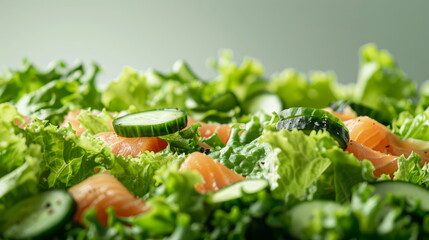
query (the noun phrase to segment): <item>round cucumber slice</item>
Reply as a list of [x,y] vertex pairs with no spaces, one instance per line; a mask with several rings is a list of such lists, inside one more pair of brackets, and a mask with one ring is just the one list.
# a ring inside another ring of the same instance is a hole
[[1,218],[1,224],[2,226],[0,230],[1,236],[8,239],[41,239],[46,238],[60,229],[72,219],[76,209],[76,203],[71,195],[67,191],[61,190],[50,190],[23,200],[11,207]]
[[221,111],[228,111],[239,105],[239,103],[237,97],[232,92],[228,91],[224,93],[213,97],[211,101],[208,103],[208,109],[215,109]]
[[277,94],[266,92],[262,93],[254,96],[246,101],[245,110],[249,113],[255,113],[259,111],[262,112],[269,114],[273,112],[279,113],[283,107],[283,106],[282,102],[280,98]]
[[345,127],[344,123],[337,117],[330,113],[324,110],[320,109],[311,108],[303,107],[294,107],[283,110],[279,114],[279,116],[281,120],[302,116],[309,116],[314,117],[325,118],[329,119],[334,122]]
[[155,110],[150,110],[126,115],[115,119],[113,122],[113,126],[115,131],[119,136],[128,137],[146,137],[161,136],[170,134],[179,131],[187,126],[187,114],[185,111],[177,109],[153,109]]
[[429,211],[429,191],[422,187],[412,183],[397,181],[382,181],[384,182],[379,182],[372,184],[375,188],[375,194],[380,194],[378,195],[385,196],[391,194],[395,196],[405,197],[408,201],[413,202],[419,199],[421,208],[425,211]]
[[302,239],[304,236],[303,231],[308,225],[314,216],[315,210],[321,211],[326,214],[331,214],[340,209],[341,205],[336,202],[324,200],[315,200],[301,203],[295,206],[289,211],[288,216],[290,220],[289,226],[289,230],[292,236],[298,239]]
[[344,112],[344,111],[346,107],[350,107],[358,116],[367,116],[376,120],[386,126],[391,124],[391,120],[390,120],[388,115],[384,114],[381,112],[370,107],[352,102],[340,100],[335,102],[331,103],[329,107],[333,110],[340,113]]
[[282,111],[279,115],[281,120],[276,124],[276,128],[280,130],[281,129],[291,130],[295,129],[304,131],[305,132],[310,132],[314,130],[324,130],[328,131],[331,135],[339,144],[342,149],[346,149],[349,139],[349,135],[348,130],[342,122],[336,117],[328,112],[319,109],[305,108],[291,108]]
[[250,194],[252,194],[260,191],[267,188],[268,187],[268,183],[266,180],[262,179],[247,179],[249,180],[245,180],[238,182],[226,187],[219,190],[213,194],[211,200],[213,203],[217,203],[224,202],[240,198],[243,196],[243,193]]

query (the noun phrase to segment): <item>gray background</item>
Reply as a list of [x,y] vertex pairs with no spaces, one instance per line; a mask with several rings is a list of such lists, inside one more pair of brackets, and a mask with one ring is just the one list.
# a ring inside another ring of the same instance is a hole
[[115,79],[121,72],[124,66],[131,66],[141,71],[151,67],[163,71],[168,71],[177,59],[185,59],[201,77],[208,78],[215,74],[206,64],[207,58],[217,56],[219,50],[225,48],[233,50],[235,60],[240,62],[244,56],[256,57],[265,67],[267,76],[290,67],[305,73],[312,70],[335,71],[340,82],[355,82],[359,61],[358,55],[359,47],[368,42],[376,43],[380,48],[389,50],[410,77],[419,82],[429,79],[429,1],[386,0],[382,1],[370,0],[349,1],[340,0],[288,1],[246,1],[242,0],[196,1],[122,1],[82,0],[66,1],[52,0],[12,1],[0,0],[0,70],[19,67],[23,58],[27,57],[44,69],[50,61],[60,59],[73,62],[77,59],[87,62],[93,60],[102,65],[104,71],[99,80],[105,83]]

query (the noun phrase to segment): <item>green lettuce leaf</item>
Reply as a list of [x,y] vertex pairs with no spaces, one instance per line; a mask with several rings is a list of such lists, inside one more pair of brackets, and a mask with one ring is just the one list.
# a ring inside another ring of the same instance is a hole
[[39,146],[32,144],[27,145],[25,136],[19,128],[15,126],[15,122],[23,120],[22,116],[18,113],[15,107],[8,103],[2,103],[0,106],[0,217],[2,211],[21,199],[32,195],[38,192],[39,179],[41,172],[40,160],[42,159]]
[[25,150],[25,155],[17,156],[14,158],[9,158],[9,161],[13,161],[22,162],[20,158],[24,158],[24,162],[14,169],[1,177],[0,178],[0,217],[2,211],[16,203],[17,201],[35,194],[39,191],[40,179],[41,171],[40,160],[42,157],[40,151],[40,147],[36,145],[30,145],[29,147],[23,146],[19,146]]
[[217,60],[211,59],[210,63],[214,69],[218,72],[218,76],[207,84],[208,85],[202,90],[202,94],[205,98],[206,101],[210,101],[213,97],[228,92],[232,92],[238,99],[242,104],[247,98],[265,90],[267,82],[263,77],[263,68],[261,64],[254,59],[245,58],[239,67],[235,62],[232,61],[233,56],[231,51],[222,51],[218,59]]
[[[155,196],[148,200],[148,205],[154,210],[135,217],[130,220],[131,224],[141,229],[141,236],[144,238],[159,238],[173,235],[183,235],[179,232],[185,230],[191,223],[197,227],[202,221],[203,223],[208,216],[208,212],[205,203],[205,196],[198,193],[193,186],[201,181],[201,177],[197,173],[189,171],[182,172],[172,171],[165,171],[160,177],[163,184],[159,186],[155,193]],[[184,236],[192,235],[192,232],[188,232]]]
[[0,102],[5,102],[7,101],[16,102],[18,109],[20,113],[27,116],[34,115],[40,118],[46,119],[58,124],[63,121],[63,115],[72,109],[81,107],[86,108],[90,106],[96,109],[101,109],[102,107],[100,99],[100,95],[96,87],[95,79],[100,70],[97,64],[92,64],[88,72],[82,63],[70,68],[64,62],[56,62],[48,71],[44,72],[37,69],[34,65],[25,60],[23,70],[11,71],[7,74],[5,78],[0,78],[0,92],[5,91],[1,95]]
[[283,215],[288,207],[285,205],[284,201],[273,198],[269,190],[264,189],[258,192],[250,194],[245,194],[241,198],[225,202],[215,207],[207,224],[205,239],[288,239],[286,236],[286,219]]
[[101,94],[98,88],[96,79],[99,73],[102,71],[99,65],[93,62],[88,72],[83,65],[79,65],[81,66],[79,74],[75,76],[71,75],[69,78],[80,83],[79,91],[81,94],[81,102],[79,102],[80,108],[84,109],[88,109],[88,108],[100,110],[104,108],[101,99]]
[[231,135],[229,140],[225,147],[219,147],[212,149],[209,155],[227,167],[244,176],[251,177],[256,176],[262,172],[261,165],[265,158],[266,152],[264,145],[258,142],[258,139],[262,133],[263,127],[258,117],[254,116],[246,125],[245,129],[243,129],[238,126],[234,126],[232,129]]
[[[334,188],[330,190],[335,192],[335,200],[338,202],[346,202],[350,200],[352,193],[353,187],[359,183],[366,181],[367,182],[373,182],[377,179],[373,174],[374,168],[371,162],[367,160],[361,161],[357,159],[354,155],[348,153],[337,147],[335,147],[327,150],[322,153],[323,156],[329,159],[332,163],[331,177],[333,178],[332,180]],[[329,188],[324,187],[318,194],[326,195]]]
[[420,163],[422,158],[416,153],[412,152],[412,154],[407,158],[403,156],[403,155],[397,158],[398,164],[398,170],[394,174],[393,180],[398,181],[402,181],[414,183],[424,187],[429,188],[429,165],[425,163],[422,167]]
[[90,134],[94,135],[98,133],[112,131],[112,124],[113,116],[108,113],[107,111],[103,111],[102,113],[98,114],[93,114],[93,112],[89,110],[82,110],[77,117],[78,122],[79,121],[83,128],[87,129]]
[[109,111],[116,111],[129,110],[129,108],[133,108],[140,111],[146,109],[148,105],[147,100],[149,99],[150,87],[145,77],[141,75],[135,70],[131,68],[125,68],[123,73],[119,76],[118,80],[110,83],[107,88],[102,94],[101,98],[104,105]]
[[191,153],[197,151],[199,151],[201,147],[198,145],[199,141],[200,134],[198,130],[198,128],[202,125],[197,123],[193,124],[189,127],[184,130],[176,132],[175,133],[159,137],[169,143],[169,149],[174,152],[183,153]]
[[28,116],[35,116],[41,119],[45,119],[57,124],[61,123],[64,119],[63,115],[66,115],[68,111],[77,107],[74,103],[80,101],[80,95],[79,90],[80,84],[77,82],[69,82],[62,80],[55,80],[45,85],[37,90],[23,96],[17,103],[17,107],[21,114]]
[[20,134],[20,130],[16,125],[15,127],[14,121],[22,121],[22,117],[17,111],[15,107],[8,103],[0,104],[0,167],[0,177],[1,177],[18,167],[25,162],[25,158],[28,150],[26,145],[26,141],[22,134]]
[[218,148],[222,148],[226,146],[224,142],[222,142],[222,141],[217,133],[215,133],[209,137],[200,139],[200,142],[207,145],[212,148],[216,149]]
[[308,81],[303,74],[298,73],[291,69],[287,69],[281,73],[273,76],[270,82],[269,89],[278,95],[282,99],[283,105],[286,108],[299,106],[302,107],[312,107],[316,108],[327,107],[330,103],[340,99],[348,98],[351,97],[346,95],[348,91],[344,91],[339,85],[336,80],[335,74],[332,73],[316,72],[311,73]]
[[417,87],[416,83],[410,80],[403,71],[399,68],[391,55],[386,51],[377,49],[377,47],[373,44],[369,44],[362,47],[361,52],[361,65],[357,83],[354,94],[354,101],[382,112],[394,118],[399,112],[409,109],[412,101],[415,96]]
[[53,80],[34,91],[22,96],[16,105],[20,113],[27,116],[31,116],[33,115],[41,119],[45,119],[51,121],[52,123],[59,124],[64,121],[64,116],[70,111],[74,109],[86,108],[91,107],[95,109],[101,109],[100,95],[95,85],[95,78],[99,70],[97,65],[93,65],[95,69],[89,77],[81,75],[84,71],[82,66],[82,72],[68,76],[68,79],[62,80]]
[[429,108],[424,111],[419,111],[414,114],[408,111],[402,112],[399,114],[398,118],[395,119],[392,124],[392,131],[403,139],[407,139],[411,138],[425,141],[429,141]]
[[17,102],[21,97],[42,87],[52,81],[61,79],[65,79],[69,76],[79,74],[83,68],[83,64],[78,64],[72,67],[68,67],[66,63],[61,61],[51,63],[49,68],[45,71],[42,71],[27,59],[24,59],[20,70],[9,70],[0,77],[0,102],[9,102],[7,101]]
[[60,128],[45,121],[34,119],[32,123],[26,127],[25,132],[26,137],[29,142],[40,145],[43,156],[43,167],[46,169],[42,176],[47,179],[44,188],[68,188],[82,181],[95,173],[94,168],[101,166],[110,166],[114,160],[114,157],[110,150],[101,140],[89,137],[78,137],[70,127],[62,127]]
[[112,165],[107,167],[111,174],[114,176],[135,195],[138,196],[143,197],[148,194],[159,185],[156,175],[158,171],[165,171],[171,168],[178,169],[180,163],[184,161],[184,155],[181,155],[164,152],[155,153],[146,151],[146,152],[141,153],[137,158],[117,156]]
[[427,212],[422,211],[417,203],[413,203],[406,201],[404,197],[400,197],[394,196],[382,198],[381,196],[374,194],[374,187],[366,183],[362,183],[354,187],[351,201],[345,203],[337,209],[333,211],[323,211],[323,209],[313,209],[313,214],[307,226],[301,232],[299,238],[302,239],[424,239],[429,237]]
[[419,104],[425,107],[425,108],[429,107],[429,80],[425,80],[420,86],[419,94],[420,96],[420,100]]
[[160,89],[158,89],[152,93],[151,97],[148,101],[148,105],[152,108],[175,108],[186,109],[186,101],[188,97],[188,87],[182,83],[176,81],[168,80],[163,83]]
[[265,177],[270,182],[273,193],[271,193],[278,198],[285,199],[289,194],[298,199],[306,198],[306,192],[331,164],[330,160],[322,155],[322,150],[337,145],[327,132],[312,133],[309,137],[299,130],[290,131],[282,130],[277,132],[265,131],[259,141],[259,142],[268,144],[268,154],[266,158],[263,167]]

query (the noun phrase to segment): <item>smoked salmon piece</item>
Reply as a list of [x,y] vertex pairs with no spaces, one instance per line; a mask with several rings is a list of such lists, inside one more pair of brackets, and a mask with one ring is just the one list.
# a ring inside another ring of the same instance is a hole
[[109,207],[113,207],[116,216],[123,217],[135,216],[143,213],[149,210],[149,209],[146,205],[145,201],[132,195],[115,177],[107,173],[102,173],[90,177],[69,189],[69,191],[77,203],[77,210],[74,216],[74,220],[82,223],[82,216],[85,211],[90,208],[95,207],[98,219],[102,224],[106,225],[108,216],[105,210]]
[[372,149],[385,153],[390,153],[391,149],[393,148],[393,144],[398,144],[402,141],[386,128],[386,127],[375,120],[368,117],[357,117],[357,118],[350,120],[344,122],[349,131],[350,139],[360,143]]
[[342,121],[346,121],[357,117],[356,113],[354,112],[350,106],[346,106],[344,109],[344,110],[342,113],[334,111],[332,108],[329,107],[322,109],[332,114],[337,117]]
[[380,152],[398,156],[403,154],[406,158],[413,152],[414,152],[420,155],[422,159],[422,162],[429,162],[429,155],[427,151],[419,149],[420,148],[408,141],[401,140],[398,136],[394,135],[387,127],[373,119],[368,117],[359,117],[352,120],[346,121],[344,123],[349,131],[350,139],[360,143],[372,149]]
[[402,155],[408,157],[413,152],[419,154],[422,160],[421,165],[429,161],[429,155],[428,151],[419,149],[414,145],[411,142],[402,140],[391,132],[387,127],[373,119],[365,116],[361,116],[344,122],[349,131],[350,141],[346,150],[347,151],[354,154],[359,160],[368,159],[373,163],[376,169],[374,173],[377,177],[383,173],[391,175],[397,170],[397,165],[396,158]]
[[376,177],[380,177],[383,174],[388,174],[392,176],[394,172],[398,169],[397,162],[397,156],[392,155],[380,152],[372,149],[355,141],[350,140],[347,147],[346,151],[353,153],[354,156],[360,160],[367,159],[371,161],[375,168],[374,172],[373,172]]
[[244,177],[211,158],[211,157],[199,152],[195,152],[190,154],[186,160],[182,164],[180,170],[182,171],[187,169],[197,171],[201,176],[203,180],[203,183],[197,184],[195,187],[200,193],[213,192],[234,183],[246,179]]
[[113,154],[126,156],[130,155],[136,157],[141,153],[145,151],[149,151],[158,152],[164,149],[168,144],[167,142],[157,137],[139,137],[131,138],[118,136],[115,132],[102,132],[93,136],[100,139],[106,143],[106,145],[110,146]]
[[190,117],[188,117],[188,127],[194,123],[198,123],[202,125],[202,126],[198,128],[202,138],[206,138],[211,136],[216,133],[217,133],[221,141],[226,144],[228,142],[231,132],[232,128],[228,125],[220,124],[209,124],[205,123],[195,120]]

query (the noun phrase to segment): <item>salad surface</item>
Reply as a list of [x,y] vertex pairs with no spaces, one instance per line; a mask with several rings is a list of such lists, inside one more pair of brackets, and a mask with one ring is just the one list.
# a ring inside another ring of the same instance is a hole
[[[264,76],[263,65],[248,57],[240,64],[233,62],[231,52],[222,52],[218,58],[209,61],[218,74],[212,79],[200,79],[184,61],[177,61],[169,72],[150,70],[141,72],[128,67],[102,91],[95,81],[101,69],[96,63],[69,65],[61,61],[53,63],[47,70],[41,70],[26,59],[21,69],[7,71],[0,75],[0,239],[15,238],[10,234],[13,225],[16,234],[25,223],[14,220],[18,214],[54,222],[42,231],[22,236],[70,239],[429,239],[429,166],[425,157],[429,146],[429,81],[419,86],[408,77],[389,52],[369,43],[360,49],[360,70],[355,84],[341,85],[333,72],[312,72],[307,75],[288,69],[268,77]],[[137,215],[121,216],[113,203],[100,212],[96,205],[78,213],[83,201],[76,198],[76,186],[97,175],[111,176],[144,207]],[[125,138],[114,133],[114,119],[132,119],[132,128],[121,127],[121,135],[150,132],[149,141],[156,141],[144,151],[128,153],[122,144],[118,153],[113,145]],[[53,190],[72,194],[76,202],[68,205],[71,213],[61,212],[68,220],[52,220],[50,208],[40,209],[35,207],[46,193]],[[365,118],[388,134],[380,138],[367,129],[357,130],[346,119],[360,121]],[[212,169],[220,169],[230,182],[210,188],[204,186]],[[192,171],[192,161],[210,163],[203,171]],[[390,139],[382,150],[367,144],[369,138],[378,142]],[[161,109],[180,109],[180,121]],[[140,115],[150,119],[152,126],[139,126]],[[23,201],[34,208],[18,211],[16,205]],[[153,110],[150,116],[135,113]],[[105,221],[100,220],[100,214],[104,214]]]

